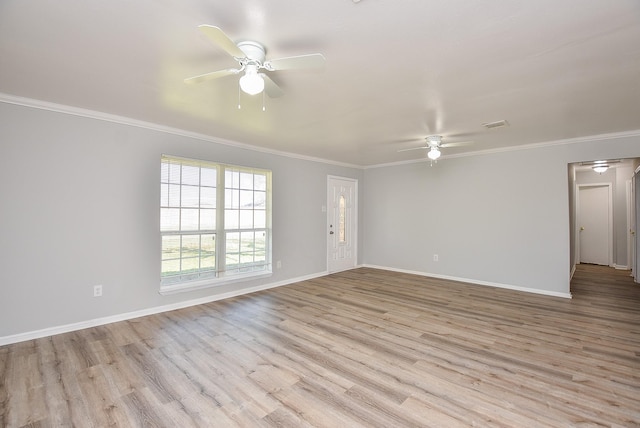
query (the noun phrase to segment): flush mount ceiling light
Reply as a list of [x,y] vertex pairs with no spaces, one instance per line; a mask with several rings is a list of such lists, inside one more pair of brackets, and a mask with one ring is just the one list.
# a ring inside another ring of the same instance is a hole
[[596,161],[592,167],[593,170],[597,173],[601,174],[607,171],[609,167],[606,161]]
[[580,166],[586,167],[590,167],[595,173],[601,174],[605,172],[610,168],[615,167],[615,164],[621,163],[621,159],[610,159],[608,160],[602,160],[582,162],[581,161]]

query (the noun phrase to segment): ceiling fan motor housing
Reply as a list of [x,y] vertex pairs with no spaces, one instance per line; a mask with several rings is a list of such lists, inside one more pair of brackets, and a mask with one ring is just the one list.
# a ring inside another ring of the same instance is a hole
[[439,147],[442,141],[442,137],[438,135],[427,136],[427,141],[430,147],[435,148],[433,147],[437,148]]
[[244,41],[237,44],[238,48],[245,54],[246,58],[259,63],[261,65],[264,63],[266,55],[266,51],[264,47],[260,44],[256,42],[252,41]]

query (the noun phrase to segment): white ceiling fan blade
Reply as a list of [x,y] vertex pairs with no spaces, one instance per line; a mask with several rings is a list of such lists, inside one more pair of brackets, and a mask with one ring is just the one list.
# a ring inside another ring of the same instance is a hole
[[476,133],[478,132],[459,132],[461,133],[456,133],[452,134],[448,133],[443,136],[448,139],[455,138],[460,138],[471,137],[478,134]]
[[203,24],[198,27],[213,43],[217,45],[223,49],[232,56],[236,58],[243,58],[247,55],[219,28],[214,26]]
[[424,138],[420,138],[418,137],[416,138],[410,138],[399,140],[394,140],[393,143],[401,144],[404,143],[422,143],[424,142]]
[[317,54],[312,54],[281,58],[268,61],[264,64],[266,68],[273,71],[280,70],[318,68],[324,66],[325,62],[325,58],[322,54],[316,53]]
[[200,75],[184,79],[184,83],[188,84],[192,84],[199,83],[205,81],[219,78],[237,74],[241,71],[237,69],[224,69],[226,70],[221,70],[207,73]]
[[284,93],[282,89],[267,75],[263,73],[260,73],[265,83],[265,91],[270,98],[277,98],[283,95]]
[[464,142],[455,142],[442,144],[438,147],[446,148],[447,147],[457,147],[469,145],[474,143],[470,141],[466,141]]
[[431,147],[429,146],[422,146],[420,147],[416,147],[412,148],[402,149],[398,150],[398,152],[413,151],[413,150],[428,149]]

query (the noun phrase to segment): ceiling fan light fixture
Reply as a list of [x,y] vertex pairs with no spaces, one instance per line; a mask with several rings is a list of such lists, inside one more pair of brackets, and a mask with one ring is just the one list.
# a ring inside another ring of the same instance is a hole
[[240,78],[239,83],[241,89],[246,93],[250,95],[255,95],[261,93],[264,89],[265,83],[263,78],[258,74],[257,70],[257,66],[248,64],[244,75]]
[[441,143],[442,141],[442,136],[438,135],[431,135],[426,138],[427,142],[432,148],[435,147],[437,148]]
[[436,147],[431,147],[431,148],[427,155],[429,159],[433,160],[437,160],[440,156],[441,154],[440,150]]

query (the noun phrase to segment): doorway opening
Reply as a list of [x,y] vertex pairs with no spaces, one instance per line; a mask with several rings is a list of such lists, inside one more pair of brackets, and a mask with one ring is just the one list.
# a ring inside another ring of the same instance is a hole
[[609,160],[609,168],[602,171],[596,170],[594,161],[569,164],[570,248],[570,274],[572,278],[578,264],[592,264],[609,266],[619,270],[628,270],[630,275],[634,275],[637,283],[640,278],[636,275],[638,241],[635,233],[637,225],[640,224],[637,193],[638,176],[640,169],[640,158]]

